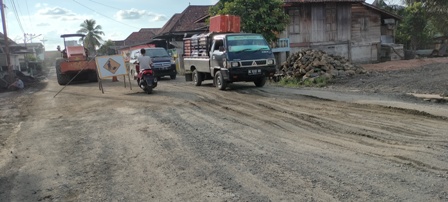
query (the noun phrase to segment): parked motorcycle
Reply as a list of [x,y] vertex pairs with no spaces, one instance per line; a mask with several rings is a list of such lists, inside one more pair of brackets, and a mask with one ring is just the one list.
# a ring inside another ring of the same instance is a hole
[[156,77],[154,77],[154,73],[152,69],[145,69],[141,71],[140,71],[137,77],[137,83],[141,89],[143,89],[147,94],[151,94],[153,90],[157,85],[158,82]]

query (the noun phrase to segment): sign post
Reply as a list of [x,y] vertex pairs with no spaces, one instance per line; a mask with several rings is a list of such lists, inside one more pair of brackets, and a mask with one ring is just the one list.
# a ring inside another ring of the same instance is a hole
[[[95,58],[99,77],[100,87],[102,89],[103,89],[102,84],[102,79],[105,78],[117,78],[117,76],[124,75],[124,79],[128,74],[124,59],[122,55],[109,55],[107,56],[100,56]],[[126,79],[123,80],[124,83],[126,82]],[[130,78],[129,81],[129,85],[131,86],[130,82]],[[125,85],[125,89],[126,88],[126,84],[123,85]]]

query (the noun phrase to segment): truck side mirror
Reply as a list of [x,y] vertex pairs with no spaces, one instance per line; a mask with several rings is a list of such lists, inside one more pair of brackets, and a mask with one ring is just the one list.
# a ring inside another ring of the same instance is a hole
[[219,50],[220,52],[224,52],[225,48],[224,50],[224,46],[219,46]]

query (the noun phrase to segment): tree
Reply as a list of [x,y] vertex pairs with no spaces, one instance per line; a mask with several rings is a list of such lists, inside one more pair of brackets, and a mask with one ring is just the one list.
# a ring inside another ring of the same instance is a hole
[[216,5],[211,8],[209,13],[212,16],[220,14],[225,14],[236,15],[241,17],[241,30],[245,32],[252,33],[257,33],[262,34],[266,38],[268,42],[276,41],[277,37],[277,33],[284,31],[289,21],[288,20],[289,18],[282,8],[283,2],[282,0],[220,0]]
[[87,19],[80,25],[81,29],[76,32],[79,33],[86,34],[86,36],[84,39],[83,45],[88,48],[90,52],[94,52],[96,55],[96,47],[100,47],[102,39],[100,35],[104,35],[104,33],[100,30],[102,29],[101,25],[96,25],[96,21],[92,19],[87,21]]
[[448,1],[444,0],[402,0],[403,3],[407,5],[411,5],[415,3],[422,3],[424,7],[430,10],[431,11],[448,11]]
[[444,16],[448,16],[448,1],[446,0],[402,0],[403,3],[409,6],[412,6],[417,3],[420,3],[424,9],[426,13],[428,19],[430,20],[432,24],[440,34],[447,35],[448,35],[448,19]]
[[427,11],[422,3],[418,2],[419,3],[414,3],[410,6],[406,7],[404,11],[403,21],[399,25],[397,32],[397,41],[401,43],[405,44],[405,46],[412,50],[415,50],[419,48],[424,48],[435,34],[434,29],[431,23],[427,18]]
[[115,43],[111,40],[106,40],[108,41],[104,42],[98,50],[98,53],[101,55],[111,55],[115,54],[115,50],[111,47],[115,46]]

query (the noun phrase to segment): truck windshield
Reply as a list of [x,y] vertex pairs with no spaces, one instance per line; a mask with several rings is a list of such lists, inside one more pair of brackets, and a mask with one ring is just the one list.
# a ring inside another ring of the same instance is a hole
[[155,48],[157,49],[146,49],[146,55],[150,56],[151,58],[164,57],[171,57],[167,54],[169,53],[164,49],[160,48]]
[[243,52],[248,51],[271,50],[270,49],[265,39],[260,35],[241,35],[239,36],[227,36],[227,43],[228,51],[231,53]]

